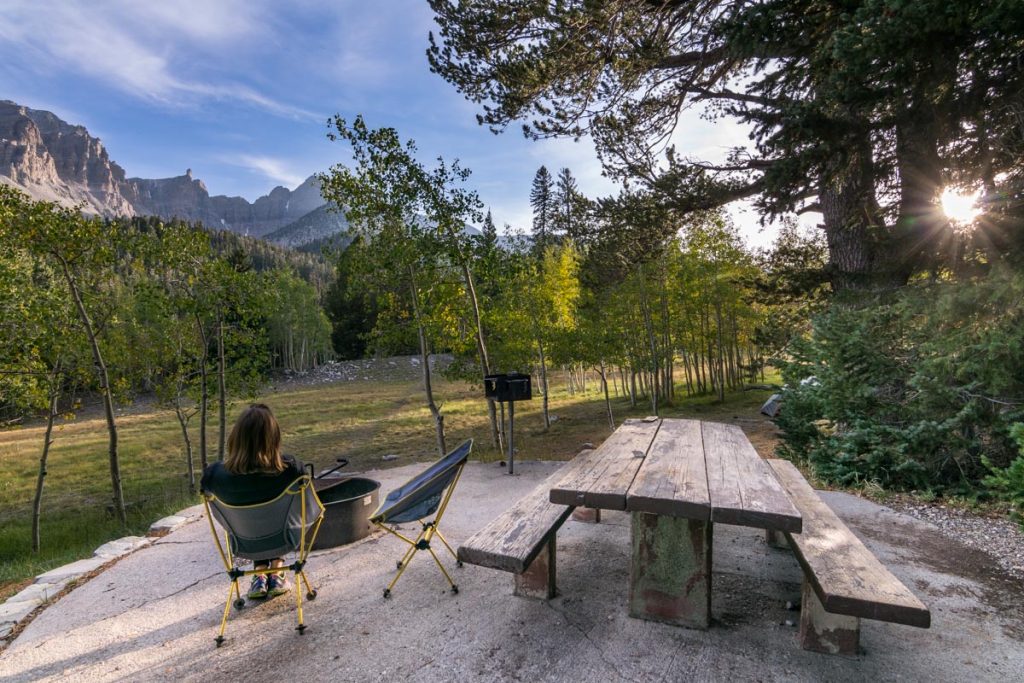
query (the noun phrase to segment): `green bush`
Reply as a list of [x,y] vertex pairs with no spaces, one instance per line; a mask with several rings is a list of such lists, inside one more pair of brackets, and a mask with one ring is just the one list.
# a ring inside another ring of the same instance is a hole
[[984,479],[984,483],[993,489],[1001,497],[1007,500],[1012,504],[1014,517],[1024,529],[1024,422],[1012,425],[1011,434],[1018,445],[1020,455],[1005,468],[995,467],[988,458],[983,458],[984,464],[991,470],[992,474]]
[[998,271],[983,279],[966,282],[915,283],[897,291],[856,300],[837,298],[826,312],[815,319],[811,335],[793,344],[790,358],[779,361],[787,387],[778,423],[783,431],[783,452],[789,458],[808,461],[822,479],[848,485],[869,481],[891,488],[984,496],[984,479],[994,471],[983,462],[983,457],[995,468],[1007,468],[1019,453],[1010,433],[1010,426],[1024,419],[1024,278],[1016,272]]

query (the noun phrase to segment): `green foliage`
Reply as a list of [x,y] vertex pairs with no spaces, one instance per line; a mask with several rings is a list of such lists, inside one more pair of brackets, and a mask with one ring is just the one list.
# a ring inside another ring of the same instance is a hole
[[983,455],[996,467],[1008,467],[1017,450],[1010,438],[1010,426],[1024,417],[1024,276],[1000,269],[985,279],[967,282],[922,282],[866,301],[841,298],[815,320],[811,336],[791,345],[792,358],[783,364],[783,375],[788,384],[779,420],[788,457],[808,460],[821,478],[845,484],[874,481],[888,487],[955,493],[976,490],[986,473]]
[[1013,507],[1013,514],[1024,529],[1024,423],[1016,423],[1011,426],[1010,434],[1017,444],[1020,454],[1005,468],[995,467],[989,458],[983,456],[983,463],[992,473],[984,479],[984,483],[991,488],[999,495],[1010,502]]
[[809,332],[812,314],[821,311],[827,303],[829,291],[825,270],[827,253],[823,236],[817,231],[810,234],[802,234],[793,220],[783,224],[771,249],[759,255],[757,269],[752,278],[752,298],[765,313],[765,318],[755,331],[754,342],[770,358],[784,357],[792,340],[800,338]]
[[[978,2],[971,0],[855,0],[844,2],[797,0],[674,2],[490,0],[429,0],[439,27],[427,50],[431,67],[479,107],[478,121],[498,133],[520,123],[526,136],[592,137],[605,173],[652,192],[657,201],[685,214],[719,207],[740,198],[751,198],[764,214],[782,215],[802,207],[823,209],[823,224],[829,236],[830,275],[836,287],[865,288],[905,283],[913,274],[957,259],[961,251],[936,203],[945,185],[986,189],[987,216],[979,222],[983,235],[974,244],[986,262],[1023,254],[1024,136],[1021,131],[1024,45],[1024,5],[1019,2]],[[728,117],[750,128],[750,143],[733,147],[725,161],[701,160],[670,144],[686,112],[700,110],[711,120]]]
[[324,306],[331,325],[331,344],[337,357],[344,360],[362,358],[367,352],[369,338],[377,320],[379,309],[373,289],[363,286],[364,280],[359,270],[359,263],[367,260],[361,255],[366,246],[361,238],[357,238],[338,254],[336,265],[337,276],[325,295]]

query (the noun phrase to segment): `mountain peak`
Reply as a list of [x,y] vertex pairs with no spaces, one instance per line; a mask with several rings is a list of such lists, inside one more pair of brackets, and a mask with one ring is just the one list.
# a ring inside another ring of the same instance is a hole
[[211,196],[202,180],[194,177],[191,168],[187,168],[184,175],[160,179],[127,178],[123,169],[111,160],[101,141],[90,135],[85,127],[67,123],[51,112],[32,109],[9,100],[0,100],[0,181],[17,187],[36,199],[51,201],[67,206],[83,206],[86,212],[109,217],[118,216],[153,215],[166,219],[178,218],[255,236],[260,236],[291,223],[324,204],[316,177],[311,176],[293,190],[279,186],[251,203],[241,197]]

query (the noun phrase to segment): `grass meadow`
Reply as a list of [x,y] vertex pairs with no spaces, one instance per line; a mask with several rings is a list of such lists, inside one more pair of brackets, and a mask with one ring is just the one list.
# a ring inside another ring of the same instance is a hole
[[[50,454],[43,498],[41,550],[37,555],[30,550],[31,509],[43,436],[42,424],[0,431],[0,601],[42,571],[86,556],[107,540],[130,534],[143,535],[154,520],[200,501],[188,493],[184,450],[180,429],[171,411],[132,409],[118,419],[123,489],[131,511],[127,530],[108,513],[111,495],[105,424],[101,413],[58,424]],[[284,450],[321,469],[331,466],[339,456],[350,459],[349,472],[428,461],[437,457],[433,424],[418,380],[360,380],[310,386],[293,385],[256,396],[273,408],[283,429]],[[562,377],[555,373],[550,391],[550,412],[559,419],[544,431],[540,397],[516,404],[516,459],[564,460],[572,457],[585,442],[600,443],[610,432],[599,382],[591,376],[585,393],[570,394]],[[449,448],[470,436],[476,441],[472,459],[495,463],[504,457],[491,445],[482,387],[436,378],[435,394],[444,414]],[[760,390],[733,393],[721,404],[712,397],[685,397],[684,390],[674,406],[663,407],[661,415],[735,422],[742,426],[762,455],[770,455],[774,447],[774,428],[757,410],[769,392]],[[615,421],[650,414],[649,402],[631,408],[627,398],[612,397]],[[217,424],[207,427],[211,458],[216,454]],[[229,409],[229,423],[248,402],[237,401]],[[391,454],[400,456],[386,462],[381,457]]]

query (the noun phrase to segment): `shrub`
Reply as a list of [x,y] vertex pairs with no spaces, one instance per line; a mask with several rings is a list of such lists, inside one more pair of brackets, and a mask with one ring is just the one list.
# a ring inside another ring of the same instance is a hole
[[1008,467],[1002,468],[994,466],[988,458],[983,458],[984,463],[991,470],[991,475],[985,478],[984,483],[993,489],[1002,497],[1012,504],[1014,517],[1024,529],[1024,422],[1012,425],[1011,434],[1018,446],[1020,455],[1012,461]]
[[[1010,433],[1010,426],[1024,418],[1024,276],[1000,270],[983,279],[967,282],[916,283],[896,291],[857,301],[838,298],[814,323],[811,336],[792,345],[790,358],[779,361],[787,387],[778,423],[783,431],[783,455],[809,461],[821,478],[846,485],[872,480],[888,487],[963,494],[982,491],[983,479],[997,468],[1007,468],[1019,453]],[[816,382],[800,382],[811,375]]]

